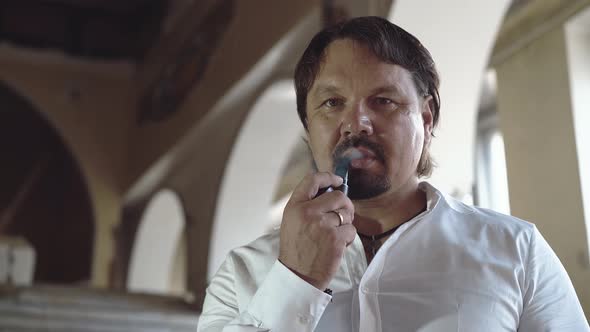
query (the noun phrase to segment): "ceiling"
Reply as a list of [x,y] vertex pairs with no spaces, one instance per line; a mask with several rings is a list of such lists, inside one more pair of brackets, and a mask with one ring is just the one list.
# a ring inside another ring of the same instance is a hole
[[164,18],[167,14],[170,0],[2,0],[0,4],[0,42],[6,42],[22,47],[37,49],[55,49],[71,55],[91,58],[115,60],[141,60],[157,38]]

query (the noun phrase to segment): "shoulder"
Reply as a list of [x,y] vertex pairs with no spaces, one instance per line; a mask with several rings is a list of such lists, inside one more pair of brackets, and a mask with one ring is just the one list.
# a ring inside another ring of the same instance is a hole
[[243,246],[231,250],[225,262],[231,265],[236,279],[244,278],[261,282],[261,280],[271,268],[277,259],[279,251],[279,230],[275,229],[270,232]]
[[248,259],[253,258],[262,259],[269,258],[276,259],[278,256],[279,240],[280,236],[279,234],[280,230],[277,228],[268,233],[261,236],[255,240],[243,246],[238,247],[232,250],[230,254],[233,259]]
[[473,211],[469,219],[473,222],[481,223],[481,224],[514,233],[523,233],[532,234],[535,230],[535,225],[528,221],[509,215],[504,214],[493,210],[474,206],[469,206]]
[[471,239],[477,242],[481,245],[483,241],[493,246],[495,244],[518,248],[519,252],[526,251],[536,230],[535,225],[532,223],[513,216],[508,215],[495,211],[466,204],[438,190],[429,184],[424,184],[423,187],[426,191],[432,205],[431,222],[437,225],[448,234],[461,239]]
[[530,237],[535,230],[535,225],[528,221],[492,210],[466,204],[448,195],[439,192],[440,197],[439,206],[441,213],[451,216],[453,220],[461,221],[475,227],[483,227],[509,233],[514,235],[525,234]]
[[233,303],[240,311],[243,310],[276,261],[278,254],[279,234],[279,230],[274,230],[269,233],[262,236],[246,245],[238,247],[230,251],[225,260],[211,280],[206,293],[213,299],[219,298],[225,303]]
[[[437,203],[432,212],[432,216],[425,225],[431,229],[424,228],[426,232],[435,233],[431,237],[440,239],[440,243],[449,244],[482,261],[492,264],[499,261],[506,265],[514,268],[514,272],[519,274],[522,282],[524,270],[534,243],[539,234],[534,224],[525,220],[488,209],[473,206],[466,204],[446,195],[441,194]],[[435,227],[435,231],[430,227]]]

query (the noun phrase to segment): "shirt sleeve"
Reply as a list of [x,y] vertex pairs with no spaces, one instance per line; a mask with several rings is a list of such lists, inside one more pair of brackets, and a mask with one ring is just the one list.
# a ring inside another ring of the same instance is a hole
[[584,314],[569,276],[556,255],[535,227],[529,245],[528,261],[525,272],[525,288],[523,304],[523,311],[520,321],[519,332],[590,332],[590,328]]
[[236,283],[235,273],[246,273],[246,271],[236,271],[230,256],[217,273],[211,282],[207,290],[202,313],[199,320],[197,332],[215,332],[286,331],[313,331],[330,300],[331,296],[319,290],[300,278],[277,260],[273,265],[267,276],[243,311],[240,310],[237,299],[237,292],[240,286],[245,287]]

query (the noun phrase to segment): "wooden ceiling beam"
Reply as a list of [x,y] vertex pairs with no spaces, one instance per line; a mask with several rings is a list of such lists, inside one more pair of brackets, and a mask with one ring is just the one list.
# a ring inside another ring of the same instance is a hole
[[[159,0],[103,1],[100,8],[89,7],[99,0],[13,0],[0,3],[0,40],[10,42],[22,47],[46,49],[57,49],[75,56],[110,59],[125,59],[136,61],[143,58],[148,50],[159,34],[161,26],[168,4],[167,0]],[[114,11],[108,4],[121,2],[130,7],[134,2],[138,7],[133,10],[123,11],[123,6]],[[67,5],[71,3],[77,5]]]
[[[147,5],[157,0],[83,0],[28,0],[32,2],[49,5],[53,4],[86,9],[97,9],[115,12],[128,12],[144,5]],[[19,2],[22,0],[15,0],[15,2]]]

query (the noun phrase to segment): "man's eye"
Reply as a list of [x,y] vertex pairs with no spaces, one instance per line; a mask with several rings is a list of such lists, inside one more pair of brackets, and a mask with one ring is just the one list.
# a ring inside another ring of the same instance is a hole
[[376,104],[381,105],[386,105],[393,104],[393,101],[391,99],[382,97],[376,97],[375,100]]
[[386,110],[394,110],[398,109],[399,105],[393,100],[389,98],[383,97],[375,97],[372,101],[373,107],[375,107],[375,109]]
[[339,106],[342,104],[342,101],[336,98],[330,98],[323,102],[322,106],[327,106],[325,107],[331,108]]

